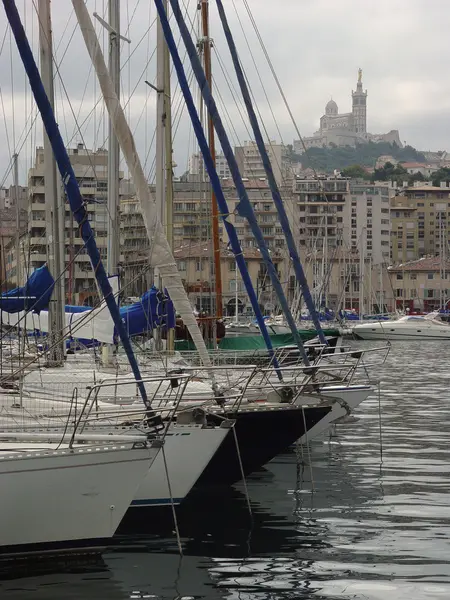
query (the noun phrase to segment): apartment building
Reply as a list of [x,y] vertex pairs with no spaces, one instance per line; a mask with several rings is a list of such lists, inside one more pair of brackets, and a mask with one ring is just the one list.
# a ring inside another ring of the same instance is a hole
[[300,246],[307,253],[326,250],[328,254],[334,249],[341,247],[354,252],[361,252],[376,264],[389,260],[390,230],[390,205],[389,200],[391,193],[389,185],[371,184],[339,177],[329,178],[309,179],[297,177],[294,182],[295,208],[294,225]]
[[339,247],[326,257],[326,263],[323,262],[324,256],[322,252],[308,254],[304,261],[307,279],[312,295],[317,306],[325,306],[333,310],[341,309],[354,310],[359,313],[361,302],[364,314],[371,314],[377,312],[383,312],[392,310],[394,303],[389,281],[389,275],[386,265],[381,263],[375,264],[372,258],[365,256],[362,262],[358,250],[347,250]]
[[[265,170],[256,142],[252,141],[245,141],[243,146],[236,146],[234,150],[236,160],[242,177],[253,180],[266,177]],[[290,166],[289,153],[287,147],[274,141],[270,141],[265,145],[272,167],[276,181],[280,185],[292,179],[292,174]]]
[[[70,160],[79,184],[81,193],[87,205],[88,217],[91,223],[102,258],[106,258],[107,245],[106,241],[108,217],[107,208],[107,166],[108,158],[107,151],[101,147],[96,151],[85,148],[83,144],[79,144],[74,148],[68,148]],[[64,221],[65,238],[64,243],[65,280],[66,298],[68,302],[82,303],[91,301],[97,296],[97,289],[89,258],[75,221],[65,199],[65,193],[61,184],[61,199],[66,202]],[[34,167],[30,169],[28,177],[28,245],[26,251],[29,258],[29,267],[31,271],[45,263],[47,259],[46,213],[44,179],[45,175],[44,152],[43,147],[37,147]]]
[[394,265],[418,258],[419,257],[417,208],[413,198],[405,195],[396,195],[391,198],[391,261]]
[[450,285],[449,281],[450,265],[450,260],[446,260],[436,256],[426,256],[417,260],[407,262],[388,268],[396,301],[396,306],[403,309],[418,310],[426,312],[436,310],[446,305],[450,297]]
[[[204,310],[211,314],[215,313],[215,292],[213,267],[212,250],[210,243],[203,242],[184,245],[175,249],[174,254],[189,297],[193,305],[199,310]],[[236,268],[236,262],[233,254],[226,244],[222,243],[220,248],[223,297],[224,310],[226,315],[235,315],[236,297],[237,297],[238,310],[241,314],[245,308],[250,308],[247,294],[239,272]],[[251,279],[259,298],[261,306],[269,310],[273,299],[273,295],[268,277],[258,249],[250,247],[243,249],[243,253]],[[282,261],[282,257],[274,256],[273,261],[278,271]]]
[[450,226],[448,222],[450,218],[450,189],[444,181],[439,188],[428,184],[418,182],[416,186],[404,188],[401,193],[391,199],[392,239],[392,264],[413,260],[428,255],[439,255],[448,245],[450,234]]
[[[195,153],[190,156],[188,166],[188,173],[192,176],[197,176],[199,180],[208,180],[208,175],[205,168],[203,157],[201,153]],[[219,178],[227,178],[232,176],[226,159],[223,153],[219,152],[215,156],[216,170]]]
[[[173,225],[174,248],[190,249],[190,255],[194,257],[195,252],[199,252],[203,244],[212,249],[211,188],[208,182],[194,181],[174,181]],[[123,272],[123,285],[134,292],[126,295],[138,295],[143,292],[148,278],[139,278],[139,270],[144,271],[148,256],[149,245],[141,214],[137,212],[137,204],[135,198],[121,199],[121,240]],[[273,259],[280,263],[280,276],[285,280],[288,276],[289,264],[285,251],[285,237],[281,227],[268,185],[265,180],[250,180],[244,182],[251,202],[267,244],[272,254]],[[234,224],[242,247],[246,249],[254,249],[261,262],[261,257],[253,234],[245,218],[238,215],[235,210],[239,200],[234,184],[231,179],[224,179],[221,184],[230,212],[228,220]],[[288,187],[282,189],[287,213],[292,215],[292,189]],[[221,219],[219,225],[219,235],[221,242],[226,245],[229,240]],[[264,295],[266,290],[261,287],[263,301],[269,301]],[[151,191],[154,192],[154,187],[150,186]]]
[[361,182],[350,180],[350,190],[351,203],[346,202],[343,213],[344,221],[344,238],[348,242],[348,224],[350,224],[350,247],[354,249],[363,247],[365,256],[372,259],[373,264],[389,263],[390,257],[390,239],[391,235],[390,216],[390,199],[393,194],[393,189],[387,184]]

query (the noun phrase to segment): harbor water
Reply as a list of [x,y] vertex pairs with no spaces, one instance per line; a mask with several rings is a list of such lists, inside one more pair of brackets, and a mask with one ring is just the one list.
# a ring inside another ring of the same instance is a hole
[[393,343],[386,365],[370,376],[381,381],[374,394],[355,412],[355,419],[337,426],[331,437],[279,456],[264,469],[248,478],[247,489],[252,513],[250,517],[245,486],[241,483],[230,489],[215,488],[208,493],[198,494],[178,515],[184,555],[179,558],[173,528],[155,520],[150,510],[133,521],[133,527],[122,531],[113,550],[91,559],[65,559],[1,566],[0,596],[9,600],[136,599],[173,600],[181,598],[243,600],[339,599],[384,600],[450,598],[450,346],[447,342]]

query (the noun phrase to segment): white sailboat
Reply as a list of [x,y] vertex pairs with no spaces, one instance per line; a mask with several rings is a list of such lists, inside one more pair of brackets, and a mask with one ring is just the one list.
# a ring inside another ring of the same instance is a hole
[[138,488],[160,450],[160,443],[148,444],[143,436],[138,436],[134,446],[128,442],[108,443],[70,448],[50,448],[44,443],[39,450],[39,444],[0,441],[0,554],[26,553],[68,547],[72,549],[76,546],[85,548],[106,541],[114,535]]

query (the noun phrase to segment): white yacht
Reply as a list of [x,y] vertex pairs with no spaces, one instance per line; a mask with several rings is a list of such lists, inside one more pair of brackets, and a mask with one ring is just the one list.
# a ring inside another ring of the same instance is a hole
[[434,312],[427,315],[406,315],[398,319],[390,321],[371,322],[355,325],[352,330],[355,337],[365,340],[429,340],[446,339],[450,340],[450,324],[441,320],[438,312]]

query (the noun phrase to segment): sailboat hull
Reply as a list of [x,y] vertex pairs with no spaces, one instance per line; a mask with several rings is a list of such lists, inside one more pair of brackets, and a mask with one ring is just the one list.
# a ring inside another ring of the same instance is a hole
[[[255,471],[284,451],[301,436],[305,434],[305,420],[307,430],[314,426],[331,411],[331,406],[305,407],[304,414],[300,408],[290,405],[266,405],[251,407],[247,406],[240,408],[237,413],[225,412],[226,418],[236,419],[235,431],[239,449],[239,457],[233,432],[227,437],[206,468],[198,481],[198,485],[217,484],[232,484],[242,479],[242,471],[245,476]],[[224,415],[223,413],[215,415],[208,414],[208,419],[215,423],[220,423]],[[240,459],[242,463],[242,470],[240,464]]]
[[[121,444],[114,446],[89,446],[72,450],[17,450],[17,444],[10,445],[2,443],[0,466],[0,554],[28,553],[50,549],[84,548],[107,541],[113,536],[130,504],[137,489],[160,449],[159,447],[135,448]],[[9,446],[11,450],[3,450]]]
[[[347,415],[366,399],[374,389],[369,386],[357,385],[344,387],[338,386],[327,386],[321,390],[321,395],[332,398],[338,398],[342,402],[336,401],[333,405],[331,411],[305,434],[299,438],[298,442],[304,444],[316,438],[328,430],[331,425],[341,418]],[[299,397],[298,404],[302,404],[302,397]]]
[[232,435],[229,428],[221,427],[219,422],[218,427],[208,428],[197,425],[180,425],[172,424],[166,436],[164,447],[157,457],[152,467],[148,472],[131,503],[131,507],[160,507],[180,504],[193,487],[210,461],[226,438]]

